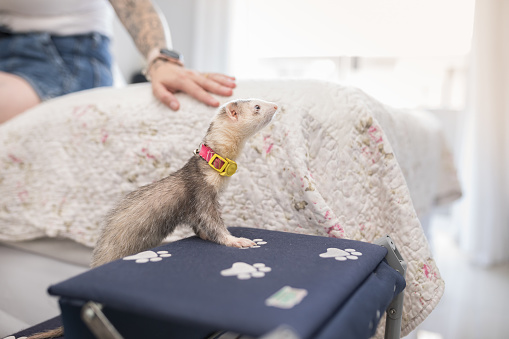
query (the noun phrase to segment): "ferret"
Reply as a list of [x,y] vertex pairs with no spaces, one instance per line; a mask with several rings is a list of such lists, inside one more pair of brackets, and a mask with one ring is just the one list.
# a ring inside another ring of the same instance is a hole
[[[223,245],[240,248],[256,245],[252,240],[232,236],[222,221],[218,198],[236,169],[235,159],[239,156],[247,140],[271,121],[278,108],[277,104],[257,99],[232,101],[220,107],[209,126],[201,146],[182,168],[160,180],[142,187],[128,194],[107,214],[101,234],[93,252],[91,263],[91,268],[156,247],[181,224],[190,225],[198,237]],[[27,339],[42,339],[63,336],[63,327],[56,329],[32,335]]]
[[[131,192],[107,215],[104,227],[92,255],[91,267],[96,267],[111,261],[147,250],[158,245],[182,223],[191,226],[196,235],[205,240],[232,247],[249,247],[256,244],[251,240],[232,236],[222,221],[218,197],[225,187],[231,174],[224,171],[234,172],[236,168],[235,160],[240,154],[247,140],[271,121],[278,108],[275,103],[254,99],[233,101],[221,106],[213,119],[202,141],[201,146],[182,168],[169,176]],[[209,160],[214,153],[219,156]],[[221,174],[220,167],[225,167]]]

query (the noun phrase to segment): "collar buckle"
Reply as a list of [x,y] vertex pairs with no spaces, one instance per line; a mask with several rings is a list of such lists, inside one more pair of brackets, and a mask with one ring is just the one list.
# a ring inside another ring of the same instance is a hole
[[[227,158],[224,158],[218,155],[219,154],[214,154],[210,160],[209,159],[208,163],[211,167],[217,171],[218,171],[221,176],[231,176],[236,173],[237,167],[237,166],[236,162]],[[218,159],[222,161],[223,165],[218,169],[214,164],[214,160]]]
[[202,144],[200,149],[196,149],[194,152],[195,155],[199,155],[202,158],[208,163],[210,167],[217,171],[222,176],[231,176],[236,173],[237,167],[236,162],[228,158],[224,158],[214,152],[211,148],[204,144]]

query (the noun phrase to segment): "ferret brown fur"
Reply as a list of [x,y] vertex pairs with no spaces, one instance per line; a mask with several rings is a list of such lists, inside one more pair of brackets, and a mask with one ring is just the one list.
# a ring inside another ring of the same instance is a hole
[[[102,233],[94,250],[91,266],[95,267],[111,261],[155,247],[180,224],[190,225],[195,233],[202,239],[233,247],[248,247],[254,245],[251,240],[232,236],[224,225],[221,215],[218,197],[228,181],[230,177],[222,176],[200,157],[195,155],[179,170],[169,176],[130,193],[108,214]],[[253,99],[233,101],[221,107],[211,123],[202,142],[224,158],[235,160],[239,155],[247,139],[269,123],[277,110],[277,104]]]

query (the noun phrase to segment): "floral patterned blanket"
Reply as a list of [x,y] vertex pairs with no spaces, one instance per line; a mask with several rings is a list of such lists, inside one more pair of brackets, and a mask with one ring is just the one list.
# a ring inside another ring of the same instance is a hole
[[[444,290],[444,285],[419,222],[418,213],[426,213],[436,201],[457,197],[460,193],[450,155],[444,146],[442,132],[437,121],[426,113],[395,110],[385,106],[357,89],[324,82],[287,80],[283,81],[240,81],[234,98],[254,97],[278,103],[282,109],[271,124],[251,139],[237,162],[239,167],[221,199],[225,224],[368,241],[390,234],[408,264],[402,335],[406,335],[427,317],[440,300]],[[173,112],[153,98],[150,87],[145,84],[119,89],[97,89],[74,94],[49,101],[0,126],[0,241],[18,241],[47,236],[69,238],[89,246],[95,245],[103,216],[121,196],[138,187],[166,176],[183,165],[198,146],[215,111],[180,93],[181,111]],[[190,229],[182,227],[171,238],[176,238],[188,235]],[[219,98],[225,102],[232,98]]]

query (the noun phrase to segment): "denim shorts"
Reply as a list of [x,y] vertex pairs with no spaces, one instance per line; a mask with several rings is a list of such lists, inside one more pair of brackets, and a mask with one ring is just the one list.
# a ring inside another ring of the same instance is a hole
[[109,50],[110,39],[98,33],[68,36],[56,36],[45,33],[27,33],[19,34],[4,32],[0,32],[0,71],[18,75],[27,81],[34,89],[42,101],[65,94],[91,88],[112,85],[111,56]]

